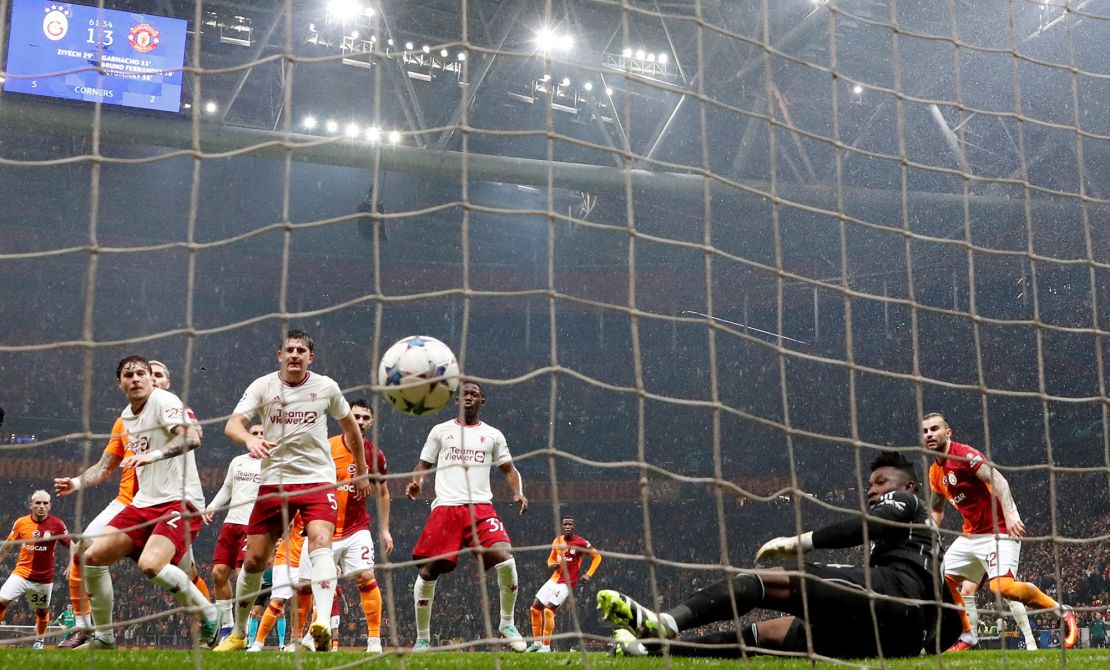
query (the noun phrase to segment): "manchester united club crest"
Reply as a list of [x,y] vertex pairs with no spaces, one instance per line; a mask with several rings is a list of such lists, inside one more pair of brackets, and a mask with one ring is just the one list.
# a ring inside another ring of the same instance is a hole
[[130,46],[137,52],[142,53],[148,53],[154,50],[158,45],[160,40],[159,31],[149,23],[143,22],[131,27],[128,37]]

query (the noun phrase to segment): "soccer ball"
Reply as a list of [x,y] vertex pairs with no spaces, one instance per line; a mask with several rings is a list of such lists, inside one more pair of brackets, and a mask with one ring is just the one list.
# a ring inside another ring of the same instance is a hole
[[438,339],[425,336],[409,336],[393,344],[384,354],[379,365],[379,380],[386,388],[384,394],[393,406],[401,412],[417,416],[437,412],[450,402],[459,384],[459,369],[455,356],[449,347]]

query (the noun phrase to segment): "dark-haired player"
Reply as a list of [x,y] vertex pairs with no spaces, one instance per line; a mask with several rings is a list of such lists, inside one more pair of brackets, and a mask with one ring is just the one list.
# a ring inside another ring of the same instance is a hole
[[[944,554],[945,578],[957,584],[965,580],[977,586],[985,579],[992,594],[1039,610],[1055,610],[1061,617],[1065,627],[1063,643],[1066,648],[1073,648],[1079,637],[1076,615],[1030,583],[1016,581],[1020,555],[1020,544],[1017,539],[1025,535],[1025,526],[1019,515],[1008,481],[997,469],[988,464],[985,455],[970,446],[951,440],[952,430],[941,413],[930,413],[923,418],[921,424],[923,445],[937,455],[929,470],[930,485],[935,494],[931,511],[938,526],[942,520],[945,500],[950,500],[964,519],[963,535],[955,539]],[[974,647],[977,619],[975,604],[975,589],[969,587],[963,591],[968,617],[976,623],[971,623],[951,650],[960,651]]]
[[[587,539],[576,533],[576,523],[574,517],[566,516],[561,521],[562,532],[553,541],[546,565],[553,570],[551,577],[537,592],[530,609],[532,634],[536,639],[526,652],[546,653],[551,652],[551,642],[555,624],[555,612],[566,600],[579,581],[589,582],[601,563],[602,556]],[[591,564],[585,573],[581,573],[581,563],[585,555],[591,556]]]
[[527,510],[528,501],[523,493],[521,476],[513,463],[504,435],[497,429],[479,420],[479,413],[485,400],[481,385],[469,381],[463,383],[456,400],[462,405],[464,422],[453,419],[433,427],[422,450],[411,481],[406,488],[406,496],[414,500],[421,489],[426,472],[435,467],[435,498],[429,518],[413,551],[413,560],[422,562],[413,592],[417,633],[414,649],[427,649],[430,645],[431,606],[438,577],[455,569],[460,551],[473,547],[478,549],[483,568],[495,568],[500,594],[500,619],[498,630],[514,651],[524,652],[527,646],[516,627],[514,610],[518,586],[516,565],[509,537],[491,502],[490,469],[495,466],[505,474],[515,503],[519,504],[521,515]]
[[[942,608],[936,596],[951,604],[955,596],[939,575],[936,557],[937,536],[931,525],[927,504],[918,496],[919,486],[914,466],[896,452],[885,452],[872,462],[868,491],[868,516],[849,520],[797,536],[776,538],[764,544],[756,555],[757,563],[815,549],[836,549],[862,545],[865,535],[871,542],[869,566],[862,567],[806,562],[804,575],[789,575],[780,568],[764,571],[745,571],[694,593],[682,603],[664,612],[651,611],[627,596],[609,589],[598,592],[598,607],[607,620],[632,632],[618,631],[615,651],[629,656],[659,652],[659,638],[674,638],[682,631],[721,621],[733,620],[756,608],[778,610],[791,616],[760,622],[740,630],[710,633],[691,641],[713,646],[706,648],[671,646],[671,654],[735,657],[763,650],[807,653],[807,633],[816,654],[839,658],[877,657],[904,657],[945,648],[958,637],[961,627],[959,613],[952,605]],[[927,639],[936,634],[938,615],[942,618],[938,640]]]
[[[330,648],[329,616],[337,577],[332,545],[338,505],[335,488],[335,469],[328,440],[327,415],[338,421],[349,444],[362,444],[361,432],[337,383],[329,377],[308,371],[314,359],[314,342],[304,330],[287,331],[277,355],[280,370],[256,379],[244,393],[224,428],[228,438],[245,446],[251,455],[262,459],[261,482],[250,518],[244,563],[237,577],[235,619],[232,632],[213,650],[219,652],[240,651],[246,647],[246,622],[265,570],[270,565],[278,539],[288,531],[288,522],[298,510],[304,522],[311,566],[313,596],[322,614],[308,627],[319,652]],[[365,498],[370,489],[364,452],[354,449],[355,478],[351,481],[357,497]],[[255,416],[263,427],[264,437],[253,436],[247,428]]]

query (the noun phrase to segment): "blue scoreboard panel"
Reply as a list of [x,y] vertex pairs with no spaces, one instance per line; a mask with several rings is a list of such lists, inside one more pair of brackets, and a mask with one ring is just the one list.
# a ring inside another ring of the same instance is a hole
[[180,111],[183,63],[188,21],[157,16],[44,0],[13,0],[4,87],[6,91],[175,112]]

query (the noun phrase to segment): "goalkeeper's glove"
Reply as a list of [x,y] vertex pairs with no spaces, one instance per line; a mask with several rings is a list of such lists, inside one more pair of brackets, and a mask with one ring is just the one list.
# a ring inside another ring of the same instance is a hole
[[812,532],[808,532],[799,536],[781,537],[772,539],[761,546],[756,555],[756,562],[768,562],[782,557],[791,556],[806,552],[813,548]]

